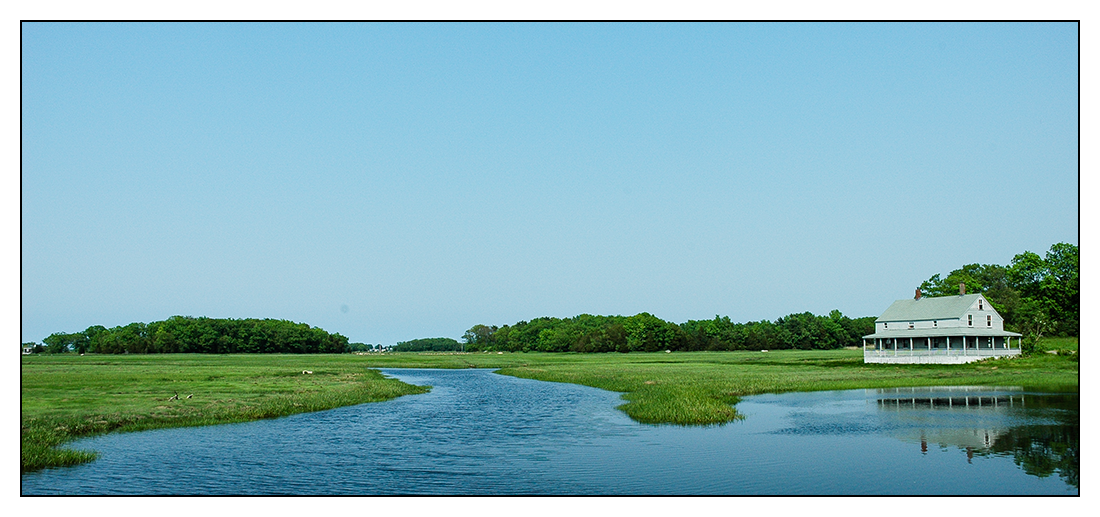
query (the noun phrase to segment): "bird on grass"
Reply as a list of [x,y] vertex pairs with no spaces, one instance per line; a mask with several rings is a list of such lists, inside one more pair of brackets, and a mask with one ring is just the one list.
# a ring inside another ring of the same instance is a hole
[[191,399],[193,395],[194,394],[190,394],[185,397],[187,399]]
[[179,399],[178,392],[176,392],[174,396],[169,398],[168,400],[177,400]]

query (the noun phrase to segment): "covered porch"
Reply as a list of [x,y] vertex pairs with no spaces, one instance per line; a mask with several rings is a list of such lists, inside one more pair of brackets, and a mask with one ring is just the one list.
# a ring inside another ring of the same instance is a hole
[[932,331],[906,330],[894,332],[881,332],[863,337],[864,359],[865,363],[890,363],[909,364],[916,363],[961,364],[988,358],[1015,356],[1021,353],[1021,335],[1007,331],[995,332],[983,332],[972,329],[944,329]]

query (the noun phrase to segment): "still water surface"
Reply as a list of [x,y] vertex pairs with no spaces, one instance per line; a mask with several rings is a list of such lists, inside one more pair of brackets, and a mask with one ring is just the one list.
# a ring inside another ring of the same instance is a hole
[[388,401],[249,423],[107,435],[74,442],[73,447],[100,451],[100,459],[89,464],[22,475],[22,494],[484,494],[602,494],[860,495],[865,494],[1078,494],[1079,446],[1078,394],[1042,394],[1011,388],[929,388],[795,393],[746,397],[736,406],[745,419],[721,426],[697,427],[639,425],[614,408],[622,403],[619,394],[581,386],[520,379],[481,370],[385,369],[384,373],[410,383],[434,386],[431,392]]

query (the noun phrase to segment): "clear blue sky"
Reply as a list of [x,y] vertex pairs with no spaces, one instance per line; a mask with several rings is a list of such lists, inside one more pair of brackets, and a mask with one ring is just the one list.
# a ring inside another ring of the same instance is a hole
[[310,323],[359,342],[387,344],[420,337],[458,337],[476,323],[502,325],[541,316],[650,313],[675,322],[725,315],[736,321],[773,319],[795,312],[876,315],[931,276],[971,263],[1007,264],[1020,251],[1044,252],[1055,242],[1078,243],[1078,26],[1074,24],[87,24],[22,24],[21,340],[38,341],[53,332],[161,320],[173,315],[278,318]]

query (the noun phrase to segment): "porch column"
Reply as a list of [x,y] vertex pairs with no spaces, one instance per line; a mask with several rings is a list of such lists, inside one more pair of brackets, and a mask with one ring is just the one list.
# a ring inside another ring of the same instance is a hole
[[963,344],[963,355],[966,355],[966,340],[965,336],[966,335],[962,336]]
[[925,339],[927,339],[927,347],[930,352],[931,350],[931,342],[930,337],[929,337]]
[[913,339],[911,336],[909,339],[910,349],[911,354],[913,351]]

